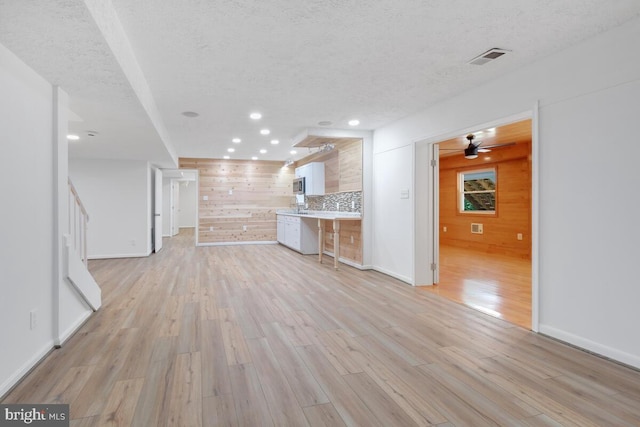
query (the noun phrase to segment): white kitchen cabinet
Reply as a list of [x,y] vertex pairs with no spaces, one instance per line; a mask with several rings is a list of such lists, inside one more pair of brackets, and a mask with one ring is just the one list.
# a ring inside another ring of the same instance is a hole
[[318,254],[317,219],[288,215],[277,215],[277,238],[280,243],[303,254]]
[[310,162],[295,169],[295,177],[298,178],[305,177],[305,195],[311,196],[318,195],[325,195],[325,179],[324,162]]
[[280,243],[284,244],[285,242],[285,217],[281,215],[277,215],[277,241]]

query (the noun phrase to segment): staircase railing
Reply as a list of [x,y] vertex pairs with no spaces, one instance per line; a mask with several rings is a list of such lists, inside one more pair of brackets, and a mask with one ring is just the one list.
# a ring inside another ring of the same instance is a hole
[[69,232],[71,247],[81,259],[86,267],[88,262],[87,255],[87,224],[89,220],[89,217],[71,180],[68,180],[69,194]]

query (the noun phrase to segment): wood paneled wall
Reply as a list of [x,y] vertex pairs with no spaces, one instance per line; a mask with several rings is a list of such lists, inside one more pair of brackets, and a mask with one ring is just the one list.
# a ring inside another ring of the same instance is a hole
[[[442,157],[440,161],[440,244],[472,248],[489,253],[498,253],[531,259],[531,146],[530,142],[497,149],[485,154],[481,153],[477,159],[467,160],[461,155]],[[457,203],[457,172],[495,166],[497,170],[497,214],[492,216],[477,214],[459,213]],[[484,235],[470,233],[471,223],[483,223]],[[522,233],[524,240],[517,240],[517,233]],[[442,230],[447,227],[447,233]]]
[[[362,255],[362,242],[361,221],[341,221],[340,226],[340,258],[347,259],[357,264],[362,265],[363,260]],[[332,253],[334,252],[333,220],[325,220],[325,240],[325,250]],[[351,238],[353,237],[353,243],[351,243]]]
[[[199,233],[198,240],[201,243],[245,242],[260,241],[276,241],[276,209],[289,209],[292,199],[292,184],[294,173],[293,168],[283,169],[281,161],[259,161],[181,158],[179,159],[180,168],[195,169],[199,170],[199,185],[198,208]],[[205,195],[209,200],[204,200]]]

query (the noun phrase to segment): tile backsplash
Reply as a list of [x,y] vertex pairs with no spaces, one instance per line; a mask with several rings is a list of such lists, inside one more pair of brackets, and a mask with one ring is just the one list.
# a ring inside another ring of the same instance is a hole
[[344,192],[327,194],[320,196],[305,196],[305,203],[308,204],[308,209],[316,211],[329,211],[352,212],[357,212],[362,213],[362,191],[358,191],[354,192]]

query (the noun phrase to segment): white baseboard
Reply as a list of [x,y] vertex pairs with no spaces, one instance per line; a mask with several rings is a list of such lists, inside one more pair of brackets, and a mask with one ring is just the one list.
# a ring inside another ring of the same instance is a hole
[[404,282],[412,286],[415,286],[412,279],[409,277],[404,276],[385,269],[380,267],[374,266],[371,268],[374,270],[392,277]]
[[149,253],[132,253],[128,254],[118,254],[96,255],[92,255],[88,256],[88,259],[92,260],[99,259],[105,259],[128,258],[132,258],[147,257],[151,254]]
[[57,346],[61,346],[81,327],[89,318],[93,312],[92,310],[89,310],[81,316],[68,328],[64,332],[60,334],[60,336],[57,341]]
[[12,375],[0,385],[0,397],[2,397],[8,392],[26,375],[45,357],[54,349],[54,342],[52,340],[46,344],[38,351]]
[[640,356],[631,354],[590,340],[585,338],[548,325],[539,324],[539,333],[543,334],[567,343],[581,348],[585,350],[627,365],[640,369]]
[[196,227],[194,226],[179,226],[179,229],[194,228]]
[[240,245],[267,245],[278,244],[278,242],[276,241],[247,241],[245,242],[226,242],[204,243],[198,243],[197,246],[219,246]]

